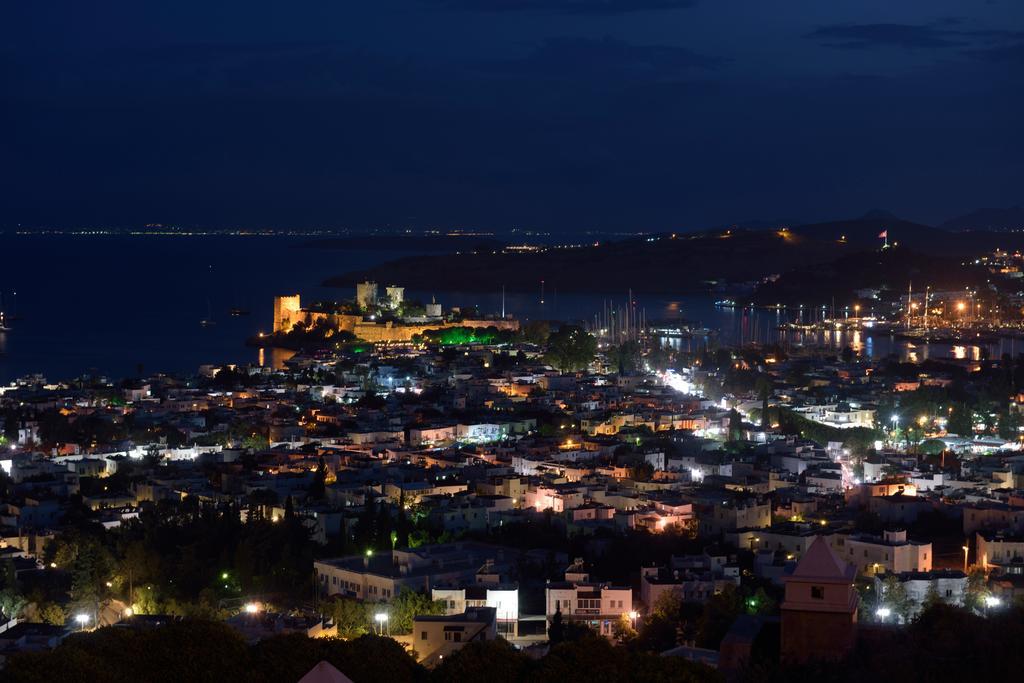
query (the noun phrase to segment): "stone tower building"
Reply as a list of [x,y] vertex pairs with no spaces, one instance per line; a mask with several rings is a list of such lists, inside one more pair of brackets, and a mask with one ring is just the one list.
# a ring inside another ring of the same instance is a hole
[[841,659],[853,649],[856,639],[859,597],[853,585],[856,575],[856,568],[840,559],[829,546],[824,538],[817,537],[797,565],[792,575],[785,579],[785,597],[781,609],[781,656],[785,661],[800,662],[811,660]]
[[276,296],[274,299],[273,322],[273,332],[285,332],[289,331],[298,318],[298,314],[301,308],[300,299],[300,294],[286,296]]

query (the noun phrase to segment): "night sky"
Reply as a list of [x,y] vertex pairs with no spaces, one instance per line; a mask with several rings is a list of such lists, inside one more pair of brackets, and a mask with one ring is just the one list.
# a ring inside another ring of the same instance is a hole
[[753,219],[799,221],[847,217],[880,207],[914,220],[935,223],[981,207],[1024,203],[1024,3],[1020,0],[296,0],[60,1],[5,2],[0,10],[0,175],[0,224],[82,226],[175,223],[215,226],[423,226],[551,229],[684,230]]

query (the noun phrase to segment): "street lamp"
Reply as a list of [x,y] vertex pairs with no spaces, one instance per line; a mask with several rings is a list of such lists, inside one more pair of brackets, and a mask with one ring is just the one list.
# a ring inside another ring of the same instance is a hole
[[962,549],[964,553],[964,568],[963,570],[966,575],[968,569],[968,560],[969,546],[963,544]]
[[75,621],[79,623],[81,630],[84,630],[86,625],[90,620],[89,614],[81,613],[74,616]]
[[379,635],[384,635],[385,625],[388,625],[388,633],[390,636],[389,627],[389,618],[388,613],[380,612],[375,615],[375,620],[379,626]]
[[254,602],[250,602],[244,605],[244,611],[248,614],[252,615],[256,614],[259,610],[259,605]]
[[992,608],[997,607],[1001,605],[1001,600],[997,597],[991,595],[987,595],[984,599],[985,604],[986,608]]
[[891,610],[886,607],[881,607],[876,610],[876,615],[883,624],[891,614]]
[[636,624],[638,617],[638,612],[634,610],[627,613],[627,615],[631,622],[632,628],[636,631]]

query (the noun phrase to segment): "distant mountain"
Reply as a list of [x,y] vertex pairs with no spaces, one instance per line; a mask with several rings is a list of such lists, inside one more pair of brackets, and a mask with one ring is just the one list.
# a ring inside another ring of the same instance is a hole
[[541,251],[522,253],[486,250],[441,256],[427,255],[405,257],[364,270],[350,272],[327,280],[326,286],[347,287],[364,279],[400,283],[409,290],[496,291],[504,286],[508,291],[536,291],[543,280],[548,291],[573,292],[617,292],[678,293],[706,291],[710,281],[745,282],[784,272],[800,265],[832,261],[849,249],[836,241],[805,238],[783,231],[747,231],[731,229],[707,233],[649,236],[570,247],[554,247]]
[[718,225],[709,228],[709,231],[721,231],[729,229],[748,230],[776,230],[785,226],[801,225],[804,221],[792,219],[789,220],[781,219],[768,220],[756,219],[743,221]]
[[1024,207],[1020,206],[1005,208],[983,208],[945,222],[940,227],[945,230],[952,231],[976,231],[980,230],[989,231],[999,231],[1024,230]]
[[871,212],[864,217],[846,220],[839,220],[798,226],[791,229],[792,232],[811,238],[844,241],[853,246],[862,247],[879,247],[884,239],[878,236],[887,231],[889,242],[910,242],[916,244],[930,244],[936,241],[942,242],[948,233],[926,225],[914,223],[893,217],[890,213],[883,217],[876,212]]
[[900,246],[894,248],[859,251],[845,255],[833,261],[794,268],[774,281],[761,284],[749,299],[756,304],[803,304],[807,306],[826,305],[834,301],[841,305],[851,304],[856,290],[869,288],[905,293],[911,283],[918,288],[928,285],[936,289],[957,290],[968,286],[983,287],[989,275],[986,269],[970,265],[964,266],[959,259],[926,254]]
[[[510,253],[491,246],[440,256],[425,254],[395,260],[364,270],[350,272],[328,279],[326,286],[346,287],[364,279],[399,283],[411,290],[495,291],[504,286],[509,291],[534,291],[542,279],[551,291],[574,292],[620,292],[630,288],[637,292],[676,294],[707,290],[711,282],[755,282],[769,275],[816,267],[852,282],[860,280],[845,275],[861,267],[892,280],[893,269],[900,269],[898,254],[917,260],[932,258],[943,269],[953,269],[966,258],[977,256],[997,248],[1024,248],[1024,233],[988,232],[953,232],[900,219],[888,212],[872,211],[866,217],[767,230],[722,229],[700,233],[644,236],[616,241],[602,241],[584,246],[556,246],[539,251]],[[889,245],[902,247],[872,266],[883,240],[878,235],[886,231]],[[824,292],[830,287],[806,272],[794,281],[798,287],[812,285]],[[921,276],[939,282],[941,275],[921,264]],[[790,296],[782,287],[760,293],[765,297]],[[868,261],[839,260],[862,253]]]

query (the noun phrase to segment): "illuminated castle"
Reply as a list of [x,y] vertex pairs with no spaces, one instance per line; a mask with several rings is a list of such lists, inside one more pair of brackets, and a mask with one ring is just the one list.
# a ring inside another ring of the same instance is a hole
[[[372,342],[408,342],[415,336],[426,331],[455,327],[481,328],[494,327],[500,329],[519,330],[519,321],[512,319],[463,319],[449,322],[443,319],[441,305],[435,302],[426,305],[427,318],[378,321],[371,315],[367,321],[362,313],[355,314],[344,310],[302,309],[300,295],[274,296],[273,333],[288,333],[298,322],[310,326],[326,323],[337,331],[351,332],[360,339]],[[362,311],[373,311],[377,305],[377,283],[365,282],[357,285],[356,301]],[[393,310],[399,309],[404,300],[404,287],[390,286],[386,288],[387,300],[380,303]]]
[[286,332],[291,329],[293,325],[301,319],[300,311],[301,313],[300,295],[296,295],[278,296],[274,297],[273,324],[273,332]]

